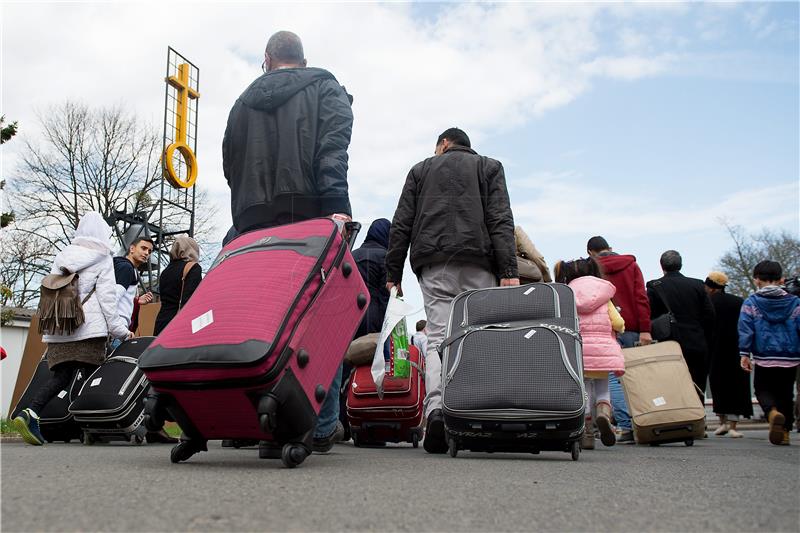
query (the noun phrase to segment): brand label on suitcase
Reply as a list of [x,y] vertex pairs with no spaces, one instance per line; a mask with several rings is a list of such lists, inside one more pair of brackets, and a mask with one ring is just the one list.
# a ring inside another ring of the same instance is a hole
[[199,316],[192,321],[191,325],[193,334],[201,330],[210,325],[214,322],[213,314],[213,310],[210,310],[205,313]]

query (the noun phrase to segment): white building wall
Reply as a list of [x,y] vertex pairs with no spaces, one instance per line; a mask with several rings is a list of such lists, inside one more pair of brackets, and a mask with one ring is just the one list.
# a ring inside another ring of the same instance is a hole
[[23,320],[16,320],[10,325],[0,327],[0,343],[7,352],[7,358],[0,363],[0,374],[2,378],[0,382],[0,414],[3,418],[8,417],[13,393],[20,367],[25,346],[30,322]]

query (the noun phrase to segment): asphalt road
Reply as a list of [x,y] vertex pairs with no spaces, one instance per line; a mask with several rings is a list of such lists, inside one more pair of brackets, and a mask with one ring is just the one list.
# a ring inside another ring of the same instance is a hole
[[536,455],[459,453],[458,458],[427,455],[421,448],[357,449],[348,444],[337,445],[328,456],[312,456],[296,470],[284,469],[279,461],[258,459],[256,449],[221,449],[218,441],[209,443],[211,449],[175,466],[169,462],[170,445],[111,445],[50,444],[36,448],[17,441],[0,444],[2,475],[2,512],[0,526],[5,531],[465,531],[800,531],[800,436],[793,432],[794,446],[775,447],[766,442],[766,431],[746,431],[743,439],[711,437],[689,448],[678,444],[655,447],[627,445],[584,452],[576,463],[566,453],[546,452]]

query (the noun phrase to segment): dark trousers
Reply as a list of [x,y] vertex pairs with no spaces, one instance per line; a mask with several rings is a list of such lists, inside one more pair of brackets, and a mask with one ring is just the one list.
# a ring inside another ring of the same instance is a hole
[[701,402],[704,402],[706,386],[708,375],[708,371],[707,354],[704,352],[697,352],[685,350],[684,355],[692,379],[699,389],[697,392],[700,398]]
[[754,372],[754,386],[756,397],[766,417],[773,407],[785,416],[784,430],[791,430],[794,416],[793,409],[794,384],[797,368],[764,367],[756,365]]
[[28,407],[39,416],[43,407],[62,390],[68,390],[75,374],[81,368],[84,372],[84,376],[89,376],[98,366],[82,362],[72,361],[68,361],[56,365],[52,369],[53,373],[48,381],[37,393]]

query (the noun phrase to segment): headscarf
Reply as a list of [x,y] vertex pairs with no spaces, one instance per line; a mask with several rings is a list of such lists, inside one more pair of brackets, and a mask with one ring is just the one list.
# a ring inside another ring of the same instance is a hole
[[389,235],[391,223],[388,219],[381,218],[372,222],[369,228],[365,241],[374,241],[384,248],[388,248],[389,242]]
[[93,249],[100,249],[105,252],[111,252],[111,247],[110,240],[112,232],[112,228],[108,225],[100,213],[95,211],[91,211],[84,214],[79,223],[71,243]]
[[179,235],[175,240],[170,251],[170,256],[171,260],[179,260],[195,262],[199,262],[199,246],[194,239],[185,235]]

